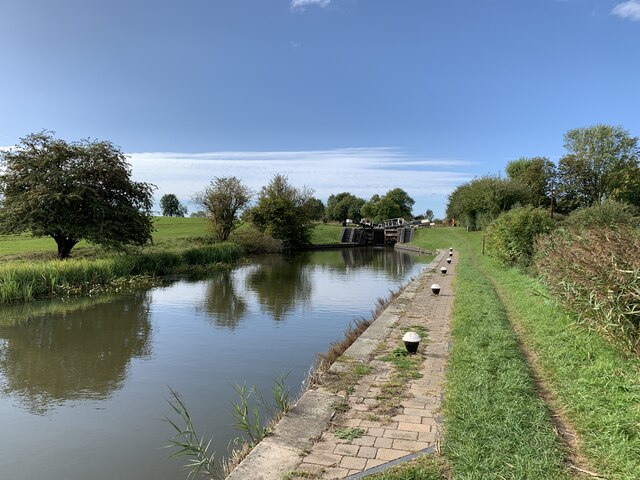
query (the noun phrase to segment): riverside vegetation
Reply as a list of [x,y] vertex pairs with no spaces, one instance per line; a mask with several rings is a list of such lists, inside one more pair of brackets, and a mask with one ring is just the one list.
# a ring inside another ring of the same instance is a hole
[[[240,227],[227,243],[213,243],[209,235],[209,226],[206,220],[200,218],[158,217],[154,222],[153,243],[129,253],[118,253],[84,242],[76,246],[73,257],[62,262],[55,259],[52,251],[53,241],[49,238],[35,238],[28,235],[0,236],[0,304],[23,302],[36,298],[65,295],[89,294],[107,290],[114,291],[150,286],[161,276],[176,274],[197,274],[237,263],[249,253],[257,251],[278,251],[279,244],[262,237],[247,224]],[[313,243],[335,243],[339,235],[340,226],[318,224],[314,230],[311,239]]]
[[[594,322],[594,314],[611,312],[610,308],[596,308],[588,299],[598,293],[597,302],[619,301],[619,297],[634,299],[637,283],[616,281],[615,274],[633,280],[638,256],[626,254],[630,239],[637,242],[637,233],[621,233],[635,236],[619,241],[621,257],[611,256],[610,235],[596,239],[577,232],[570,243],[562,244],[564,237],[555,240],[551,246],[600,245],[590,257],[588,247],[580,255],[565,247],[543,256],[559,271],[572,266],[574,275],[554,284],[569,289],[571,278],[589,278],[594,282],[576,298],[582,299],[582,307],[569,303],[570,309],[559,304],[551,290],[520,267],[504,267],[496,259],[480,255],[482,233],[443,228],[420,230],[415,243],[429,250],[454,246],[461,256],[461,265],[454,316],[453,347],[447,380],[445,415],[447,422],[442,450],[444,462],[429,462],[428,469],[441,469],[443,477],[472,478],[476,471],[498,472],[506,478],[519,478],[526,471],[525,478],[564,478],[584,469],[610,479],[632,480],[640,469],[640,414],[637,409],[640,399],[640,364],[623,342],[616,341],[617,332],[605,334],[612,342],[595,332],[604,332]],[[139,255],[148,255],[144,261],[133,262],[129,255],[117,255],[87,244],[78,246],[71,260],[47,262],[45,251],[51,251],[46,241],[25,236],[4,237],[0,243],[0,255],[5,261],[3,268],[41,266],[51,263],[63,267],[74,263],[111,262],[115,265],[129,257],[129,272],[157,265],[160,271],[169,271],[161,260],[167,251],[179,256],[191,249],[218,247],[207,243],[207,224],[203,219],[162,218],[157,220],[154,244],[141,250]],[[552,433],[554,428],[564,431],[557,416],[570,425],[578,440],[559,439]],[[603,264],[598,274],[583,275],[578,267],[601,263],[598,256],[614,259],[612,264]],[[335,240],[339,225],[318,225],[314,233]],[[609,278],[605,274],[626,258],[631,263]],[[385,473],[385,479],[410,479],[401,470]],[[513,456],[511,445],[520,445],[520,454]],[[489,335],[485,328],[494,329],[500,341]],[[187,254],[181,268],[189,269]]]

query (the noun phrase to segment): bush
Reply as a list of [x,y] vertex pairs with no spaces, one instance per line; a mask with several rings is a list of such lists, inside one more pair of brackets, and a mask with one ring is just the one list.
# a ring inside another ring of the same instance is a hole
[[231,238],[232,241],[242,247],[247,253],[277,253],[281,252],[283,248],[281,239],[280,241],[267,234],[260,231],[251,224],[241,229],[238,229],[232,233]]
[[582,231],[561,229],[550,236],[538,239],[534,264],[553,292],[561,296],[571,308],[577,312],[582,323],[612,339],[626,350],[640,354],[640,236],[637,231],[627,228],[608,229],[603,228]]
[[534,251],[535,240],[537,236],[549,233],[555,224],[547,211],[529,206],[522,208],[516,208],[499,216],[495,221],[488,226],[486,236],[488,253],[507,265],[514,265],[525,267],[531,265]]
[[603,204],[599,204],[589,207],[577,209],[571,213],[567,219],[567,223],[576,228],[581,229],[623,226],[638,226],[638,220],[636,208],[629,204],[612,200],[606,200]]

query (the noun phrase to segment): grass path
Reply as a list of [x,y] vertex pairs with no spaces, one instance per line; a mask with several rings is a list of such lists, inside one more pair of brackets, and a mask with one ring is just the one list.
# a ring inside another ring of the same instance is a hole
[[[520,336],[522,344],[532,353],[530,361],[543,385],[544,395],[557,414],[561,425],[568,424],[569,432],[565,435],[569,449],[569,460],[579,469],[593,471],[610,480],[632,480],[640,478],[640,360],[626,357],[614,346],[598,335],[575,325],[572,316],[546,297],[547,293],[538,282],[514,270],[502,268],[491,259],[482,259],[482,269],[493,269],[492,281],[509,314],[510,319]],[[573,439],[572,429],[578,437]]]
[[[520,477],[508,471],[529,460],[508,445],[511,440],[524,447],[528,437],[532,452],[543,445],[534,439],[544,430],[553,429],[549,411],[573,428],[578,438],[571,438],[571,428],[559,453],[565,460],[563,467],[546,478],[563,478],[580,475],[584,469],[611,480],[632,480],[640,478],[640,361],[625,357],[618,349],[596,334],[577,327],[573,315],[559,307],[540,283],[517,270],[500,266],[494,259],[481,256],[481,235],[452,229],[422,233],[416,242],[425,247],[447,247],[450,243],[462,250],[463,260],[459,276],[454,323],[452,361],[449,366],[448,389],[446,394],[448,427],[445,436],[445,453],[456,478],[545,478],[536,465],[523,469]],[[518,411],[529,410],[535,421],[518,418]],[[510,392],[519,382],[522,378],[521,389],[504,397],[499,392]],[[536,402],[540,404],[545,415],[537,416]],[[560,446],[557,436],[549,453]],[[517,376],[522,365],[528,375]],[[518,395],[525,404],[519,405],[514,400]],[[512,422],[511,429],[506,428],[505,421]],[[491,463],[497,467],[491,474]],[[555,463],[551,455],[549,465]]]
[[456,235],[455,244],[461,256],[452,324],[452,349],[449,361],[445,394],[445,431],[444,454],[451,466],[454,479],[486,478],[525,479],[562,479],[571,477],[546,404],[538,397],[531,371],[519,347],[518,339],[510,324],[508,312],[496,292],[489,277],[479,269],[470,245],[464,237]]

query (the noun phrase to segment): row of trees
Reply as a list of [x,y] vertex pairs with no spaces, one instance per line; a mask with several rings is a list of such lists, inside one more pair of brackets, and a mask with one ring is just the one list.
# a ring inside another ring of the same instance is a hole
[[[59,259],[67,258],[76,244],[82,240],[113,248],[144,245],[151,240],[153,192],[156,186],[142,182],[134,182],[125,155],[110,142],[86,140],[71,142],[55,138],[53,132],[43,131],[24,137],[16,149],[0,153],[3,169],[0,179],[0,234],[28,232],[35,236],[50,236],[57,242]],[[368,202],[346,192],[330,197],[327,207],[313,195],[313,190],[306,187],[298,188],[290,184],[286,176],[278,174],[256,194],[235,177],[216,177],[205,190],[194,195],[193,200],[204,208],[204,216],[211,221],[215,240],[226,241],[240,220],[251,222],[257,230],[294,248],[309,243],[313,221],[324,219],[343,221],[349,218],[359,222],[364,216],[375,223],[394,216],[410,219],[414,200],[403,190],[399,188],[388,191],[384,196],[374,195]],[[159,200],[163,215],[181,217],[188,213],[175,194],[166,194]]]
[[[412,213],[412,207],[415,202],[403,189],[397,188],[389,191],[383,196],[376,194],[367,201],[348,192],[344,192],[329,196],[326,207],[321,200],[308,195],[306,199],[306,210],[312,220],[320,220],[344,222],[348,219],[358,223],[365,218],[375,223],[379,223],[386,219],[402,217],[408,220],[413,218]],[[202,206],[204,210],[192,213],[192,216],[215,218],[216,223],[228,223],[228,219],[219,217],[227,217],[229,212],[224,209],[230,208],[235,215],[236,210],[245,208],[253,196],[249,189],[243,186],[237,178],[232,177],[216,178],[206,190],[197,194],[193,198],[194,203]],[[187,209],[180,202],[175,194],[165,194],[161,199],[160,204],[163,216],[182,217],[186,215]],[[242,205],[235,209],[232,201],[230,205],[220,205],[225,196],[230,196]],[[433,210],[428,210],[421,218],[433,219]],[[230,232],[225,226],[223,237],[227,238]],[[224,210],[222,214],[217,213],[220,209]]]
[[366,219],[374,223],[380,223],[386,219],[403,217],[407,220],[412,219],[412,208],[415,202],[402,188],[396,188],[388,191],[383,197],[375,193],[369,201],[359,198],[348,192],[343,192],[336,195],[331,195],[328,199],[326,209],[326,219],[334,221],[343,222],[350,219],[356,222]]
[[505,170],[507,177],[487,176],[475,179],[456,188],[449,197],[446,216],[469,226],[481,228],[486,226],[500,214],[518,205],[549,208],[553,212],[567,214],[577,209],[602,204],[607,198],[640,207],[640,150],[637,137],[632,137],[624,128],[605,125],[597,125],[590,127],[570,130],[564,135],[566,153],[559,161],[557,166],[546,157],[523,158],[508,163]]
[[298,188],[291,185],[286,176],[278,174],[258,192],[255,206],[248,207],[254,196],[253,192],[235,177],[227,177],[215,178],[207,189],[195,195],[194,200],[205,209],[206,215],[211,221],[215,238],[220,241],[226,241],[242,215],[243,220],[252,222],[259,231],[276,239],[284,241],[288,246],[296,247],[309,243],[313,221],[324,219],[343,222],[348,219],[358,222],[365,217],[376,223],[388,218],[402,217],[411,219],[411,208],[415,201],[403,190],[398,188],[389,191],[384,196],[374,195],[368,202],[347,192],[329,196],[327,207],[318,199],[313,197],[314,191],[306,187]]

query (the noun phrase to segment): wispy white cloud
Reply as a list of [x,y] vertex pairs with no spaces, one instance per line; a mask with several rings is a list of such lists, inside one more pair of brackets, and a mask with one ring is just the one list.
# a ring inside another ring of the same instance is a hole
[[[158,187],[157,198],[166,193],[175,193],[182,201],[188,201],[194,193],[203,190],[214,177],[236,176],[256,192],[268,183],[274,174],[279,173],[287,175],[291,183],[299,187],[306,186],[314,189],[316,197],[326,200],[329,195],[347,191],[366,199],[376,193],[383,194],[390,189],[397,187],[403,188],[415,199],[418,212],[434,197],[433,203],[443,203],[445,198],[456,186],[473,178],[472,169],[475,163],[458,159],[414,157],[397,148],[346,148],[339,149],[312,151],[246,152],[174,153],[163,152],[133,153],[129,154],[135,180],[155,183]],[[435,205],[428,204],[425,208],[438,209]]]
[[291,0],[291,9],[303,10],[309,6],[327,7],[331,2],[331,0]]
[[629,0],[618,4],[612,9],[611,13],[622,18],[627,19],[634,21],[640,21],[640,0]]

